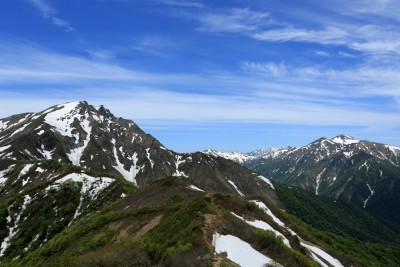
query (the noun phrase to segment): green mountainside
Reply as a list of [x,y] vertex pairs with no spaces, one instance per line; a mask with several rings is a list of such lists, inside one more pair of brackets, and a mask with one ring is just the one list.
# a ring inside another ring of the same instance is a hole
[[[185,178],[170,177],[144,187],[102,208],[97,212],[88,213],[69,227],[57,234],[41,247],[31,248],[15,260],[15,255],[21,252],[15,248],[1,263],[5,266],[216,266],[236,266],[225,254],[214,254],[213,236],[217,233],[225,235],[233,235],[250,244],[256,249],[283,266],[319,266],[312,259],[309,252],[302,244],[312,244],[321,248],[338,260],[345,266],[396,266],[400,259],[399,232],[391,229],[383,222],[364,211],[348,204],[338,203],[305,193],[301,190],[275,184],[279,196],[283,201],[286,211],[279,209],[262,197],[255,200],[265,203],[269,209],[285,226],[280,225],[253,202],[254,198],[241,197],[217,193],[202,192],[190,188],[191,181]],[[271,231],[261,230],[251,226],[241,219],[237,215],[250,221],[260,220],[266,222],[281,233],[289,242],[290,248],[285,245],[282,238]],[[361,233],[354,231],[358,226],[362,229]],[[325,213],[317,216],[322,209]],[[378,229],[383,229],[380,235]],[[336,226],[331,225],[338,222]]]

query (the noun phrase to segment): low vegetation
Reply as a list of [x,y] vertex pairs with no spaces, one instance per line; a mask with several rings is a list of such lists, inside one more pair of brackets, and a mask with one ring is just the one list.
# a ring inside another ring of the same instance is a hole
[[[308,252],[300,244],[300,239],[279,226],[262,210],[256,205],[246,199],[226,194],[198,192],[187,188],[188,184],[185,179],[170,177],[136,191],[98,211],[89,213],[70,226],[58,232],[43,246],[32,248],[19,258],[7,257],[0,264],[6,266],[214,266],[237,266],[228,259],[226,254],[215,255],[212,240],[215,233],[234,235],[251,245],[256,249],[284,266],[319,266],[307,256]],[[290,189],[277,185],[278,195],[287,194],[283,202],[287,208],[286,213],[271,205],[264,199],[260,199],[270,207],[273,212],[302,238],[319,246],[338,259],[346,266],[395,266],[400,260],[399,250],[395,237],[389,242],[382,242],[372,233],[359,237],[350,234],[352,227],[350,222],[340,221],[340,228],[329,232],[329,226],[334,218],[336,204],[324,204],[326,200],[319,201]],[[276,236],[274,232],[254,228],[231,213],[236,214],[248,220],[261,220],[281,231],[290,243],[290,248],[284,244],[282,238]],[[317,210],[326,208],[331,216],[318,216],[318,220],[313,224],[313,210],[309,218],[304,217],[301,205]],[[73,184],[65,184],[67,192]],[[155,198],[148,197],[155,193],[159,194]],[[308,201],[312,205],[304,205],[304,201]],[[367,223],[363,227],[367,228],[371,226]],[[379,220],[370,223],[380,224]],[[345,213],[338,216],[347,216]]]

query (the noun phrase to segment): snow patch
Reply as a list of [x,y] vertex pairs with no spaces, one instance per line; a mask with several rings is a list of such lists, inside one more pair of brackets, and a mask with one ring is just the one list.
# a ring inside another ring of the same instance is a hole
[[26,124],[21,127],[13,132],[9,137],[9,138],[17,134],[18,133],[23,131],[30,123],[30,122]]
[[389,149],[393,154],[400,154],[400,147],[395,146],[385,145],[385,147]]
[[3,122],[5,121],[0,120],[0,130],[4,130],[8,128],[8,122]]
[[72,102],[64,104],[57,106],[58,110],[53,110],[49,111],[47,115],[45,116],[44,121],[48,124],[56,128],[56,129],[61,135],[69,137],[75,137],[76,140],[79,140],[79,135],[75,134],[72,134],[73,129],[71,125],[74,121],[76,117],[78,120],[80,116],[78,106],[80,102]]
[[351,158],[354,152],[355,151],[350,151],[348,152],[344,151],[343,154],[347,159]]
[[274,222],[283,227],[285,227],[285,224],[274,215],[270,210],[263,202],[255,200],[249,201],[253,203],[254,203],[260,208],[268,215],[272,218]]
[[19,175],[18,178],[20,178],[28,173],[31,168],[33,165],[34,164],[28,164],[24,166],[22,170],[21,170]]
[[1,153],[10,148],[11,146],[12,145],[8,145],[0,147],[0,153]]
[[301,238],[292,230],[288,227],[286,227],[284,223],[274,216],[272,213],[263,202],[253,200],[252,202],[256,204],[261,208],[266,211],[267,214],[272,217],[273,220],[279,225],[286,228],[290,234],[294,236],[298,236],[300,238],[300,242],[302,246],[309,250],[310,254],[314,261],[315,261],[322,266],[326,266],[328,267],[328,265],[324,263],[321,259],[321,258],[336,267],[343,267],[343,265],[336,259],[331,256],[321,249],[314,246],[310,244],[305,244]]
[[[121,162],[120,161],[118,156],[116,147],[114,147],[114,155],[116,162],[117,165],[113,166],[125,179],[132,182],[136,185],[137,185],[136,179],[135,179],[137,175],[142,168],[142,167],[137,166],[138,157],[136,151],[133,155],[130,159],[131,159],[133,164],[130,169],[129,171],[125,169],[124,164]],[[104,169],[104,164],[103,167]]]
[[81,213],[80,209],[86,196],[93,200],[97,197],[99,193],[109,186],[115,180],[111,178],[99,177],[93,177],[86,174],[72,173],[56,181],[51,185],[46,188],[46,192],[52,189],[58,189],[61,185],[67,181],[72,181],[82,183],[80,194],[80,201],[76,210],[74,216],[69,225],[71,224],[73,220],[77,218]]
[[326,168],[324,168],[322,172],[317,175],[316,181],[316,185],[315,194],[317,195],[319,194],[318,190],[319,191],[320,184],[321,182],[321,178],[322,174],[326,171]]
[[329,139],[333,142],[337,144],[346,145],[355,144],[360,142],[360,140],[357,140],[352,137],[344,135],[340,135],[342,136],[338,136],[332,139]]
[[365,209],[367,205],[367,203],[371,196],[372,197],[374,193],[374,191],[368,183],[367,182],[367,186],[370,192],[370,194],[363,202],[363,208]]
[[52,158],[52,154],[54,153],[55,149],[55,148],[51,151],[44,150],[44,146],[42,144],[42,149],[37,151],[40,153],[41,153],[44,158],[47,159],[51,160]]
[[203,154],[210,155],[216,157],[220,157],[240,163],[240,164],[252,159],[256,157],[250,156],[249,156],[240,152],[222,152],[211,149],[206,149],[208,150],[202,151]]
[[269,185],[271,185],[269,186],[273,189],[275,189],[273,185],[269,179],[261,175],[259,175],[258,178],[259,178],[265,182]]
[[234,188],[240,196],[245,196],[237,187],[233,181],[229,180],[228,181]]
[[369,168],[369,164],[368,166],[367,162],[364,162],[359,168],[360,171],[361,169],[361,168],[365,166],[366,167],[366,171],[368,174]]
[[206,192],[205,191],[193,185],[191,185],[187,188],[194,190],[202,192]]
[[150,155],[150,148],[147,148],[146,151],[146,156],[149,161],[151,165],[152,170],[154,166],[154,162],[151,160]]
[[256,228],[268,231],[272,231],[275,235],[280,237],[283,239],[283,243],[288,247],[291,248],[290,244],[287,238],[280,233],[280,232],[276,230],[267,223],[263,221],[259,220],[250,221],[246,220],[242,217],[232,212],[231,212],[234,216],[240,219],[250,225]]
[[329,263],[330,264],[335,267],[344,267],[340,262],[340,261],[336,259],[321,249],[315,246],[309,245],[302,242],[301,241],[301,245],[305,247],[310,251],[318,256]]
[[[10,244],[10,242],[15,235],[17,234],[18,230],[18,224],[24,211],[31,201],[32,199],[29,195],[25,195],[23,203],[20,210],[16,216],[14,221],[14,225],[13,226],[8,228],[9,232],[8,236],[4,239],[1,245],[0,250],[0,256],[1,258],[4,254],[5,250],[7,249]],[[12,218],[10,217],[11,216],[7,217],[7,222],[10,223],[12,222]],[[10,215],[10,210],[9,213]]]
[[249,267],[264,266],[267,264],[276,264],[273,266],[282,266],[275,262],[270,258],[262,254],[256,250],[248,243],[234,236],[230,235],[221,235],[216,233],[213,238],[213,243],[215,247],[215,252],[218,253],[227,252],[227,258],[238,264],[243,267]]
[[83,153],[87,146],[90,141],[91,131],[92,128],[90,127],[89,122],[88,120],[84,120],[81,125],[83,129],[86,133],[86,138],[83,142],[83,146],[82,147],[78,147],[74,149],[71,149],[70,153],[67,153],[67,155],[71,162],[75,165],[80,166],[80,161]]
[[171,175],[174,176],[182,176],[187,178],[190,177],[183,172],[184,171],[179,171],[179,167],[181,164],[187,162],[184,160],[182,160],[182,156],[178,155],[176,157],[175,168],[176,168],[175,172]]
[[10,165],[8,168],[2,171],[0,171],[0,186],[4,186],[3,185],[7,180],[8,179],[5,175],[16,165]]

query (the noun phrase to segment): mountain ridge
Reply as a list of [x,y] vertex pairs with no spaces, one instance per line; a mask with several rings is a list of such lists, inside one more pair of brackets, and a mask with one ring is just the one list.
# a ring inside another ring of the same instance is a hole
[[[62,163],[75,165],[88,169],[101,170],[105,172],[123,176],[128,181],[140,186],[168,176],[183,176],[192,178],[199,181],[198,187],[203,189],[220,188],[236,194],[245,193],[255,193],[274,194],[272,188],[254,173],[229,161],[200,153],[177,153],[164,147],[158,140],[146,133],[132,121],[116,117],[107,109],[103,106],[94,107],[83,101],[56,105],[37,113],[27,113],[16,115],[0,120],[0,158],[8,158],[16,160],[57,160]],[[245,183],[243,177],[248,177]]]
[[269,178],[292,186],[296,186],[319,195],[324,195],[336,199],[342,199],[369,210],[387,219],[400,221],[399,210],[393,204],[399,200],[400,192],[400,147],[357,139],[344,134],[331,138],[320,138],[304,146],[279,150],[278,153],[261,156],[244,161],[241,164]]

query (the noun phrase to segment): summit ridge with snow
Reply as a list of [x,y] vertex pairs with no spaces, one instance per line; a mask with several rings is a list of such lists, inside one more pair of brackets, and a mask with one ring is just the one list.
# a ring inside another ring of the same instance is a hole
[[[360,140],[343,134],[330,138],[321,138],[301,147],[293,147],[269,149],[261,149],[262,153],[251,153],[242,154],[247,156],[240,161],[235,161],[271,179],[312,192],[317,195],[322,195],[337,199],[348,201],[388,219],[400,220],[400,210],[394,203],[400,200],[400,147]],[[214,155],[225,156],[227,152],[214,152]]]
[[[248,170],[227,160],[202,153],[188,153],[180,154],[166,148],[156,139],[139,128],[133,121],[115,117],[110,111],[103,106],[95,107],[84,101],[77,101],[53,106],[41,112],[16,115],[0,120],[0,159],[27,160],[56,160],[61,163],[70,164],[87,169],[99,170],[121,176],[139,186],[147,184],[168,176],[181,176],[193,179],[197,182],[196,186],[202,189],[207,189],[214,186],[222,186],[232,193],[237,193],[237,188],[244,193],[267,192],[272,188],[255,174]],[[216,179],[212,182],[208,182],[207,179]],[[258,183],[264,184],[261,188]]]

